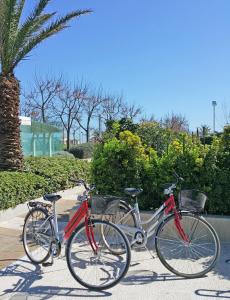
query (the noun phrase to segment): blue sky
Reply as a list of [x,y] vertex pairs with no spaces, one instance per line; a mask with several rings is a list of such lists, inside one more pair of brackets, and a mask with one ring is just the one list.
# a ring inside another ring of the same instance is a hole
[[[189,121],[191,130],[202,124],[208,124],[212,129],[212,110],[211,101],[216,100],[218,104],[216,109],[217,121],[217,129],[224,125],[224,117],[227,107],[230,112],[230,0],[146,0],[139,1],[129,0],[52,0],[48,10],[59,12],[63,14],[76,8],[91,8],[94,12],[90,15],[84,16],[71,23],[71,28],[46,41],[31,53],[30,60],[22,62],[17,69],[16,74],[21,81],[23,87],[28,88],[32,83],[35,72],[40,75],[63,73],[70,80],[74,82],[82,78],[96,86],[101,84],[106,91],[118,94],[122,93],[127,101],[142,106],[147,115],[153,114],[158,119],[168,113],[180,113],[186,116]],[[37,1],[28,1],[26,11]]]

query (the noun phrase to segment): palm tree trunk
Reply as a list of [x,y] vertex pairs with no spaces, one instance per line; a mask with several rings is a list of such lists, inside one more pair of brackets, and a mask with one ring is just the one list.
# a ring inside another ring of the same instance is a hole
[[19,108],[19,100],[20,88],[18,80],[13,75],[5,76],[1,74],[0,77],[0,170],[22,170],[23,166],[23,158],[21,149],[20,138],[20,131]]

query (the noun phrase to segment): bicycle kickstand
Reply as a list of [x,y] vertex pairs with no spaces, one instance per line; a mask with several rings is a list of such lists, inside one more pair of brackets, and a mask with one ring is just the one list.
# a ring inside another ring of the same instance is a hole
[[44,267],[47,267],[52,266],[54,262],[53,256],[53,252],[51,249],[50,253],[51,261],[46,261],[42,263],[43,268]]
[[155,259],[155,257],[151,252],[146,245],[144,246],[145,248],[153,259]]

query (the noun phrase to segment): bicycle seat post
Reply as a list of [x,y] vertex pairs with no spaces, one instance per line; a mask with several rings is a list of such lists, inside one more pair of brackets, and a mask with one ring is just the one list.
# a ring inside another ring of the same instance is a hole
[[53,207],[54,224],[55,234],[56,239],[59,239],[58,226],[57,218],[56,207],[56,201],[53,201],[52,205]]

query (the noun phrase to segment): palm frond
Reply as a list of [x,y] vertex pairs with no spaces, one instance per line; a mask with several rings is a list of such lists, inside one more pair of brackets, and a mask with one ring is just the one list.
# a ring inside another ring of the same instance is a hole
[[39,0],[38,4],[35,7],[26,19],[22,25],[20,25],[20,21],[24,6],[25,6],[25,0],[0,0],[0,61],[2,72],[5,74],[13,72],[13,69],[17,66],[19,62],[27,57],[28,53],[42,41],[51,36],[68,27],[68,22],[72,19],[91,12],[91,10],[77,10],[57,19],[47,26],[46,25],[56,13],[44,13],[45,8],[51,0]]
[[[18,32],[17,37],[14,44],[14,52],[15,52],[20,49],[19,48],[19,43],[25,44],[26,40],[26,38],[30,36],[32,34],[34,35],[49,19],[55,15],[55,13],[45,14],[41,15],[43,11],[47,5],[50,1],[51,0],[40,0],[36,7],[35,8],[32,12],[27,18],[20,28],[18,28]],[[21,2],[25,2],[25,0],[21,0]]]
[[44,10],[45,8],[51,0],[40,0],[36,7],[35,8],[31,15],[32,18],[36,18],[37,16],[41,16],[40,15]]
[[28,38],[29,39],[37,33],[47,21],[49,21],[55,14],[56,13],[53,13],[49,14],[45,14],[34,19],[33,21],[27,22],[21,26],[21,27],[18,31],[17,36],[14,43],[14,47],[13,51],[12,56],[13,57],[15,58],[18,53],[18,51],[24,47],[28,42]]
[[14,29],[15,19],[15,10],[17,2],[17,0],[4,0],[2,5],[3,11],[3,22],[1,30],[2,30],[1,35],[1,62],[3,65],[3,57],[4,59],[4,63],[9,64],[9,55],[8,55],[11,45],[10,41],[11,42],[13,38],[14,40],[15,34],[16,34]]
[[51,23],[48,27],[44,29],[35,36],[29,39],[28,43],[21,50],[16,57],[16,58],[11,68],[15,68],[19,62],[25,58],[29,52],[45,39],[56,34],[69,26],[66,24],[72,19],[91,12],[91,10],[78,10],[71,13],[70,13],[65,16],[60,18],[54,22]]
[[25,0],[2,0],[3,8],[4,21],[1,32],[3,37],[0,37],[1,63],[3,69],[8,69],[14,59],[17,52],[22,46],[26,44],[26,36],[30,36],[30,34],[35,33],[42,27],[46,21],[51,18],[54,14],[47,14],[41,17],[40,16],[46,6],[50,0],[40,0],[35,8],[25,22],[19,31],[19,24],[23,9],[24,8]]
[[4,0],[0,0],[0,53],[1,51],[3,37],[3,33],[5,21],[5,2]]
[[25,0],[19,0],[17,5],[16,8],[15,13],[15,17],[17,25],[18,28],[19,23],[22,13],[25,3]]

